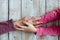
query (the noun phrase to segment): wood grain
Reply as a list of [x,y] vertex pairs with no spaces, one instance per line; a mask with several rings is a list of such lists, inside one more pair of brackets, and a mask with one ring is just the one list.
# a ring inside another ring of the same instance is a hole
[[[58,0],[46,0],[46,12],[52,11],[53,10],[58,7]],[[58,40],[58,36],[46,36],[45,40]],[[57,25],[55,23],[57,22],[53,22],[49,24],[47,24],[47,28],[49,25],[54,25],[52,24]]]
[[[10,0],[9,3],[9,19],[14,19],[12,20],[16,21],[21,18],[21,0]],[[22,31],[13,31],[15,32],[10,32],[9,35],[9,40],[22,40],[21,35],[22,37],[21,32]]]
[[[33,0],[22,0],[22,17],[29,17],[34,16],[35,18],[36,15],[35,10],[33,8]],[[22,32],[22,40],[36,40],[36,38],[34,34],[32,33],[26,33]]]
[[[23,17],[29,17],[33,16],[37,18],[40,18],[38,17],[45,15],[43,14],[47,14],[45,13],[53,10],[53,9],[58,8],[58,5],[60,8],[60,0],[0,0],[0,21],[5,21],[9,19],[14,19],[12,20],[17,21]],[[7,34],[0,35],[0,40],[58,40],[59,39],[60,40],[60,36],[58,39],[58,36],[38,36],[33,33],[27,33],[19,31],[12,31],[14,32],[5,33]],[[47,24],[47,27],[51,25],[57,25],[58,25],[58,21],[54,22]],[[9,17],[9,18],[8,19],[8,17]],[[60,21],[59,20],[59,22],[60,22]],[[55,24],[55,23],[56,23],[57,24]],[[59,24],[60,26],[60,23]]]
[[[8,20],[8,0],[0,0],[0,22]],[[0,35],[0,40],[8,40],[8,33],[4,33],[6,34]]]

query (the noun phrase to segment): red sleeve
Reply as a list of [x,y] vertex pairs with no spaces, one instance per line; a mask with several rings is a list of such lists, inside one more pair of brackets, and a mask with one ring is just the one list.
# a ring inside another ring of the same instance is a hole
[[60,27],[56,26],[51,26],[47,28],[39,27],[41,28],[37,28],[37,33],[35,34],[40,35],[49,35],[53,36],[60,35]]
[[40,17],[41,18],[36,20],[43,23],[47,23],[52,21],[59,20],[60,18],[60,9],[56,9],[52,11],[47,13],[47,14],[44,15]]
[[15,30],[13,26],[14,26],[13,23],[13,22],[14,21],[10,20],[5,22],[0,22],[0,34],[2,34],[6,33],[10,31],[14,31]]

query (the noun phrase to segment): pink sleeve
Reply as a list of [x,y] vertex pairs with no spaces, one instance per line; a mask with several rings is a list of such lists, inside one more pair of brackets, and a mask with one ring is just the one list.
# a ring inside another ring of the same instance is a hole
[[39,21],[43,23],[47,23],[53,21],[60,19],[60,9],[56,9],[52,11],[47,13],[47,14],[44,15],[39,18],[41,19],[36,19]]
[[56,26],[50,26],[52,27],[44,28],[43,27],[37,28],[37,33],[35,34],[40,35],[49,35],[53,36],[60,35],[60,27]]

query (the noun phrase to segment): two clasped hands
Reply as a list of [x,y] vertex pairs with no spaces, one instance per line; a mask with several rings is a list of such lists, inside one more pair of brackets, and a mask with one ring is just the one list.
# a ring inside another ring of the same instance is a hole
[[[15,29],[20,30],[25,32],[33,32],[34,33],[37,32],[37,29],[36,28],[40,26],[40,22],[37,21],[38,20],[38,18],[35,18],[35,17],[30,17],[29,19],[28,17],[24,17],[18,21],[20,21],[14,22],[14,24],[15,26],[14,27]],[[39,19],[40,19],[40,18]]]
[[[25,31],[24,32],[33,32],[33,33],[36,33],[37,35],[60,35],[60,26],[54,25],[53,26],[45,27],[43,25],[47,23],[52,22],[57,20],[60,20],[60,8],[56,9],[45,14],[46,14],[40,17],[40,18],[34,18],[34,17],[31,17],[31,18],[23,18],[22,21],[20,20],[20,22],[19,21],[18,22],[16,22],[16,25],[17,25],[15,28],[19,30]],[[21,24],[19,25],[19,23],[21,23],[22,22],[22,25]],[[19,23],[18,22],[19,22]],[[18,26],[18,27],[17,27]]]
[[49,12],[46,14],[38,18],[30,17],[31,18],[27,17],[24,17],[21,19],[15,22],[12,21],[14,20],[9,20],[5,22],[0,22],[0,34],[3,34],[11,31],[20,30],[25,32],[29,32],[36,33],[38,35],[60,35],[60,26],[52,25],[54,26],[44,27],[44,24],[46,24],[50,22],[57,21],[55,20],[60,20],[60,9],[59,8],[54,10],[50,12]]

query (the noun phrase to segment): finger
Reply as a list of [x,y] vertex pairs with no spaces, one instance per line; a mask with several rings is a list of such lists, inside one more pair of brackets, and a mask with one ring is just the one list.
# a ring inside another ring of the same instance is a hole
[[40,23],[41,22],[37,22],[33,23],[33,25],[39,25]]
[[31,17],[31,19],[35,20],[35,17]]
[[27,26],[25,26],[15,25],[19,28],[27,28]]
[[38,28],[36,27],[40,27],[40,25],[36,25],[35,27]]
[[40,20],[41,18],[42,17],[38,18],[35,18],[35,20]]
[[17,26],[13,27],[17,30],[25,30],[22,28],[18,28]]
[[21,25],[17,23],[15,25],[19,27],[21,27]]
[[40,22],[36,22],[36,24],[40,24]]
[[21,21],[25,19],[25,17],[24,17],[19,20],[20,21]]
[[38,25],[40,22],[40,24],[44,22],[40,21],[37,21]]
[[21,28],[17,28],[15,29],[23,31],[24,29]]
[[24,21],[23,23],[29,26],[29,25],[33,25],[32,24]]
[[25,29],[26,28],[28,27],[26,26],[21,26],[21,28]]
[[19,28],[26,28],[28,26],[21,26],[21,25],[17,23],[16,26]]
[[43,23],[41,20],[38,20],[34,22],[38,24]]

